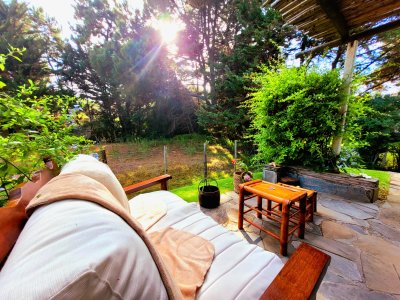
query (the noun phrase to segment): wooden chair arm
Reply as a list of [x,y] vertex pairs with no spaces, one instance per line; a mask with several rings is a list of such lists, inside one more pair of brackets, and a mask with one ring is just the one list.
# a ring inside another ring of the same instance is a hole
[[125,187],[124,188],[125,193],[127,194],[139,191],[155,185],[160,184],[162,190],[168,190],[167,184],[168,180],[172,179],[171,175],[166,174],[164,175],[158,176],[129,186]]
[[58,169],[55,163],[50,161],[46,163],[46,168],[37,172],[32,176],[32,180],[20,186],[11,193],[8,201],[5,206],[0,208],[0,270],[6,258],[12,249],[20,234],[23,229],[28,217],[26,214],[25,210],[30,201],[35,195],[38,190],[54,177],[58,174]]
[[286,263],[280,272],[270,285],[265,291],[260,300],[270,299],[268,300],[278,299],[280,300],[309,299],[315,289],[319,285],[321,276],[326,269],[330,262],[330,256],[303,242]]

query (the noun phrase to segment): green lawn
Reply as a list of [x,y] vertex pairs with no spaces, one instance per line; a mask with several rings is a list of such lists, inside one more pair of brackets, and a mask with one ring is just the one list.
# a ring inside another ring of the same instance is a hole
[[[198,184],[199,183],[185,186],[179,188],[173,189],[170,191],[172,192],[184,199],[185,201],[190,202],[197,202],[198,200]],[[233,191],[233,177],[227,177],[223,178],[217,179],[219,190],[220,188],[220,193],[222,194],[228,191]],[[254,179],[261,179],[262,177],[262,172],[257,172],[252,175],[254,175]],[[213,182],[210,184],[214,184]]]

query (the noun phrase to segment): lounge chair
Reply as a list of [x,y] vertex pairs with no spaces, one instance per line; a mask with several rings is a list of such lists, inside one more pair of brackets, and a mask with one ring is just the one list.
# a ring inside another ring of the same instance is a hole
[[[53,203],[36,209],[25,226],[8,258],[0,272],[0,299],[165,299],[167,296],[156,266],[139,236],[117,215],[99,205],[77,199]],[[166,205],[166,214],[147,230],[149,233],[169,226],[201,236],[212,243],[215,249],[215,256],[204,282],[196,294],[196,299],[305,299],[309,298],[329,260],[329,256],[311,247],[304,244],[294,253],[285,266],[277,255],[247,243],[202,213],[195,203],[189,204],[174,194],[167,191],[167,182],[172,176],[164,175],[124,188],[125,193],[132,193],[151,186],[160,184],[163,190],[139,195],[129,201],[130,211],[135,212],[139,203],[153,207],[162,200]],[[146,216],[141,216],[141,222],[146,224]]]

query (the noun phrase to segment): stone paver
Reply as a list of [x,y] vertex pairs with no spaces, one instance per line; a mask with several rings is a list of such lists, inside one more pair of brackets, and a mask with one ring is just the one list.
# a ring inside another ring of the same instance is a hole
[[400,230],[398,230],[384,224],[378,220],[374,219],[373,220],[369,220],[370,227],[369,229],[373,234],[378,235],[394,243],[396,243],[396,245],[400,245]]
[[[306,242],[331,256],[331,262],[317,292],[317,299],[356,299],[377,300],[395,299],[400,300],[400,173],[391,173],[391,188],[387,201],[378,201],[374,203],[353,202],[349,199],[344,199],[336,195],[318,193],[318,211],[314,216],[314,222],[306,224],[305,240],[298,239],[295,233],[289,238],[288,251],[289,257],[302,242]],[[202,211],[249,243],[257,245],[268,251],[278,254],[285,263],[289,259],[279,255],[279,243],[280,242],[244,221],[244,230],[238,230],[237,226],[238,208],[238,195],[232,191],[222,195],[220,208]],[[279,235],[279,226],[264,217],[261,221],[253,213],[246,216],[253,221]],[[246,202],[256,206],[256,198]]]
[[400,228],[400,207],[393,207],[393,204],[391,208],[384,208],[380,210],[378,215],[378,219],[387,225],[396,228]]
[[332,221],[324,221],[322,224],[322,228],[323,236],[329,239],[341,240],[346,239],[354,239],[356,236],[356,232],[352,229],[346,226],[336,222]]
[[366,213],[364,210],[360,209],[358,205],[351,204],[343,201],[327,200],[319,202],[323,205],[328,208],[344,214],[349,216],[353,218],[360,219],[364,220],[373,218],[373,215],[371,214]]
[[336,255],[332,254],[330,254],[331,258],[331,263],[329,267],[330,271],[342,278],[347,279],[347,283],[349,283],[349,281],[356,282],[360,282],[362,281],[362,277],[358,267],[357,264],[352,261]]
[[357,286],[346,284],[337,283],[325,281],[321,285],[317,293],[316,299],[319,300],[331,299],[340,300],[350,300],[348,299],[357,300],[393,300],[397,299],[394,296],[379,292],[369,290],[369,289],[361,286]]
[[335,220],[345,223],[363,226],[364,227],[369,224],[364,220],[361,220],[353,218],[347,215],[340,212],[338,212],[334,210],[321,205],[322,204],[318,204],[318,208],[317,210],[319,215],[323,217],[323,218]]
[[383,261],[387,261],[391,263],[396,265],[397,269],[400,270],[400,248],[389,242],[379,237],[371,235],[360,235],[357,240],[353,242],[353,245],[365,253],[376,257],[380,257]]
[[392,172],[390,173],[391,177],[390,186],[389,190],[389,194],[387,200],[391,202],[400,203],[400,173],[396,173]]
[[379,258],[375,256],[364,253],[361,255],[363,269],[367,287],[371,289],[383,292],[396,294],[400,294],[400,278],[399,278],[394,264],[390,262],[390,260],[383,259],[381,256]]

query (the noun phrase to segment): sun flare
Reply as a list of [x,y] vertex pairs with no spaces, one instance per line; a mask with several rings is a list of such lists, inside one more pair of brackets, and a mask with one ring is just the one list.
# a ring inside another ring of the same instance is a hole
[[174,20],[169,18],[167,19],[162,19],[153,21],[153,25],[156,30],[158,30],[161,36],[163,43],[170,45],[174,45],[175,43],[176,38],[179,32],[180,31],[184,29],[184,25],[182,21]]

